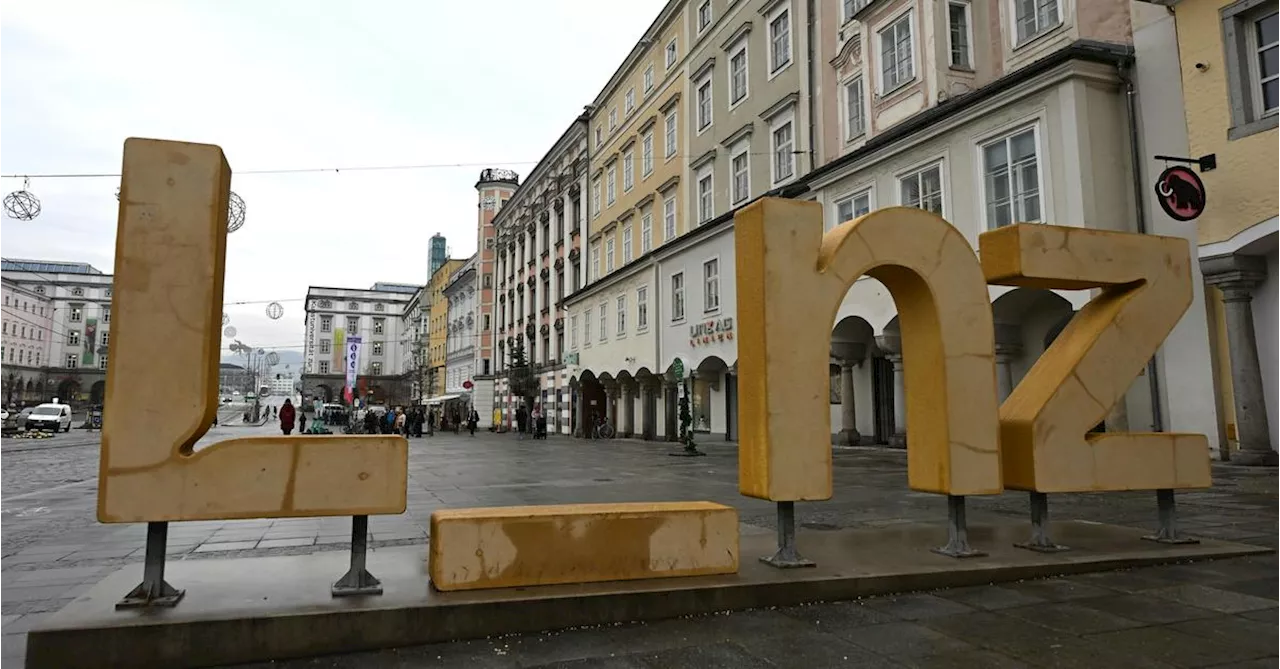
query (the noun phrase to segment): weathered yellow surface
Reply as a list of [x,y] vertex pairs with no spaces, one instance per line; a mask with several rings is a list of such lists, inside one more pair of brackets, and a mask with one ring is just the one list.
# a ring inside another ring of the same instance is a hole
[[739,539],[737,510],[710,502],[661,502],[657,503],[584,504],[439,510],[432,514],[430,530],[429,575],[436,588],[444,591],[737,573],[739,562]]
[[307,436],[231,439],[193,453],[193,445],[208,430],[216,410],[230,168],[217,146],[130,138],[125,144],[116,251],[111,352],[109,360],[99,478],[98,518],[103,522],[139,522],[268,517],[402,513],[406,505],[407,441],[395,436]]
[[990,302],[981,268],[971,246],[957,230],[935,214],[912,208],[885,208],[839,226],[824,235],[820,204],[766,198],[740,211],[735,217],[737,294],[754,296],[738,301],[740,410],[739,483],[743,495],[779,501],[823,500],[831,497],[832,481],[828,382],[830,326],[810,327],[801,324],[832,323],[844,295],[856,279],[865,274],[883,282],[893,296],[899,312],[906,374],[909,485],[916,490],[956,495],[991,494],[1002,492],[993,327]]
[[1005,486],[1016,489],[1055,492],[1208,487],[1210,483],[1208,443],[1203,434],[1127,433],[1085,434],[1105,417],[1153,355],[1190,304],[1192,297],[1189,244],[1185,239],[1087,229],[1021,223],[980,235],[980,257],[989,283],[1049,289],[1101,288],[1101,292],[1082,308],[1000,407],[1001,440]]

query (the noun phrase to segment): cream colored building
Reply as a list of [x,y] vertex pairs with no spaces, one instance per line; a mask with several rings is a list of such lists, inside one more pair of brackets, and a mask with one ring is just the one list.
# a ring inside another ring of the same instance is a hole
[[448,301],[442,292],[453,274],[466,260],[452,258],[445,261],[431,276],[421,299],[429,303],[429,316],[427,358],[428,362],[427,393],[428,399],[444,395],[446,386],[447,344],[450,318]]

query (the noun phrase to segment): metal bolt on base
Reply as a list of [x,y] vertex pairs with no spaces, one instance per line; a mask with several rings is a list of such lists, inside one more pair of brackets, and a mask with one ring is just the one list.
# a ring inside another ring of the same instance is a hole
[[1030,501],[1032,528],[1030,541],[1013,544],[1017,547],[1044,553],[1060,552],[1070,550],[1069,547],[1054,543],[1050,537],[1049,528],[1049,516],[1047,494],[1033,491],[1030,495]]
[[167,540],[167,522],[149,522],[147,528],[143,581],[114,606],[117,610],[122,609],[153,607],[173,607],[183,598],[185,591],[174,588],[164,580],[165,555]]
[[1198,539],[1179,534],[1177,528],[1175,493],[1172,489],[1158,489],[1157,494],[1159,529],[1157,534],[1142,537],[1146,540],[1166,544],[1196,544],[1200,543]]
[[350,568],[346,574],[331,586],[331,595],[335,597],[363,595],[381,595],[383,591],[379,580],[367,571],[366,566],[368,523],[368,515],[353,516],[353,523]]
[[799,555],[795,545],[795,539],[796,535],[794,501],[784,501],[776,503],[777,511],[777,524],[778,550],[774,555],[760,558],[761,562],[777,568],[794,568],[813,567],[817,564]]
[[948,543],[943,547],[931,549],[932,552],[955,558],[966,558],[987,556],[985,552],[973,549],[969,544],[967,536],[967,524],[965,514],[965,496],[948,495],[947,499],[948,513]]

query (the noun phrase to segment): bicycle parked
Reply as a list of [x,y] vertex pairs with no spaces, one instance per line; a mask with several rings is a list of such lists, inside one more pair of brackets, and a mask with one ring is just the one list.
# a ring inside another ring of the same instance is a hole
[[608,440],[613,438],[616,433],[614,428],[603,418],[598,418],[594,430],[594,438]]

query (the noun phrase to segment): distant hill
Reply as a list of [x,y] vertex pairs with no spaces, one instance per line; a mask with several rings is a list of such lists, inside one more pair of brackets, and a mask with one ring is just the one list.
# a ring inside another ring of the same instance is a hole
[[[292,369],[296,369],[299,364],[303,361],[304,357],[301,351],[297,350],[277,350],[280,360],[279,367],[283,368],[284,365],[289,365]],[[233,355],[224,355],[221,359],[221,363],[226,363],[239,365],[243,365],[245,361],[244,357]]]

